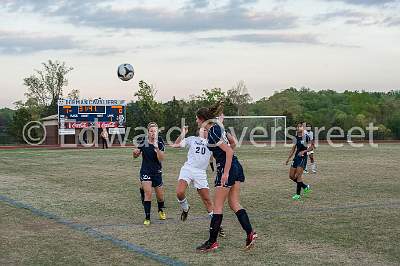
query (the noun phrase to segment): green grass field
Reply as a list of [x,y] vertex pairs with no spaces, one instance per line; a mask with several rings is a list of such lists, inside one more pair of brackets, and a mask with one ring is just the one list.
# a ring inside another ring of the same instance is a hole
[[[190,189],[188,196],[192,209],[187,222],[183,223],[179,220],[180,211],[174,194],[177,176],[186,156],[186,150],[167,150],[167,156],[164,166],[164,179],[168,220],[158,222],[154,198],[152,211],[153,224],[149,227],[143,227],[143,211],[138,192],[138,175],[140,160],[133,161],[130,148],[118,148],[114,149],[46,150],[38,149],[0,150],[0,195],[19,201],[77,223],[88,225],[98,231],[187,264],[208,265],[323,264],[373,265],[398,265],[400,261],[400,144],[383,144],[378,147],[352,148],[348,145],[337,149],[322,144],[316,151],[319,174],[306,176],[306,182],[312,184],[313,190],[309,197],[297,203],[290,199],[296,187],[288,178],[288,167],[284,165],[289,149],[281,146],[274,148],[258,148],[243,146],[236,152],[244,167],[247,179],[242,188],[242,204],[247,210],[259,237],[256,247],[248,253],[243,250],[245,236],[234,214],[226,207],[223,223],[228,237],[220,239],[221,248],[217,252],[206,254],[197,254],[194,248],[208,237],[209,220],[195,191]],[[122,264],[153,265],[157,262],[140,254],[125,249],[105,240],[100,240],[49,219],[37,216],[30,211],[12,206],[0,200],[0,265],[80,265],[118,265]],[[213,179],[211,172],[209,179],[212,185]]]

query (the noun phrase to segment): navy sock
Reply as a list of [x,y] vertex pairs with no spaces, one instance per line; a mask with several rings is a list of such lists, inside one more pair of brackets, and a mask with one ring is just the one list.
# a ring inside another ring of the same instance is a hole
[[223,214],[213,214],[210,225],[210,233],[209,242],[214,243],[217,241],[218,234],[220,230],[221,222],[222,224]]
[[150,220],[151,203],[151,202],[152,201],[144,201],[144,207],[145,215],[146,219]]
[[164,205],[164,201],[160,202],[158,202],[158,211],[162,211],[165,207]]
[[301,190],[302,186],[301,183],[303,182],[297,182],[296,194],[299,195],[301,194]]
[[251,224],[249,220],[249,218],[245,209],[241,209],[235,213],[242,227],[246,232],[248,236],[253,230]]
[[300,184],[303,189],[307,188],[307,185],[302,182],[297,182],[299,183],[300,183]]

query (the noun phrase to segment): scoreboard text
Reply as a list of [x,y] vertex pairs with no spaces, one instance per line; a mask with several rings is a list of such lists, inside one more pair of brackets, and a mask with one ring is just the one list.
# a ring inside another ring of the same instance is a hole
[[103,100],[99,99],[98,101],[89,100],[58,100],[58,113],[60,128],[83,128],[96,126],[100,127],[104,126],[109,127],[125,127],[126,113],[126,105],[125,101],[115,100]]

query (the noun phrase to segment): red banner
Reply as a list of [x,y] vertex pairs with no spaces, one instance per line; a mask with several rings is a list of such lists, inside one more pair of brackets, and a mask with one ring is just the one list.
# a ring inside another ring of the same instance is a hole
[[110,128],[114,128],[118,127],[118,122],[66,122],[65,124],[65,128],[87,128],[94,127],[103,128],[101,127]]

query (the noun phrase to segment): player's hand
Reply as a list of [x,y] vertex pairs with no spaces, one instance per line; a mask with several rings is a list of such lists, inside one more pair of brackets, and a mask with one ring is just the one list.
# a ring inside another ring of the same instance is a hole
[[301,157],[305,155],[304,154],[308,151],[302,151],[299,153],[299,157],[300,155]]
[[140,150],[136,148],[136,149],[133,150],[133,156],[136,158],[140,155],[141,151]]
[[223,173],[222,177],[221,178],[221,187],[223,187],[228,180],[228,176],[229,177],[227,173]]
[[188,132],[188,126],[184,126],[181,130],[182,134],[182,136],[186,136],[186,135]]
[[158,143],[158,134],[156,134],[155,137],[154,144],[153,144],[156,150],[159,148]]
[[169,144],[168,147],[174,148],[178,148],[181,146],[178,144]]

